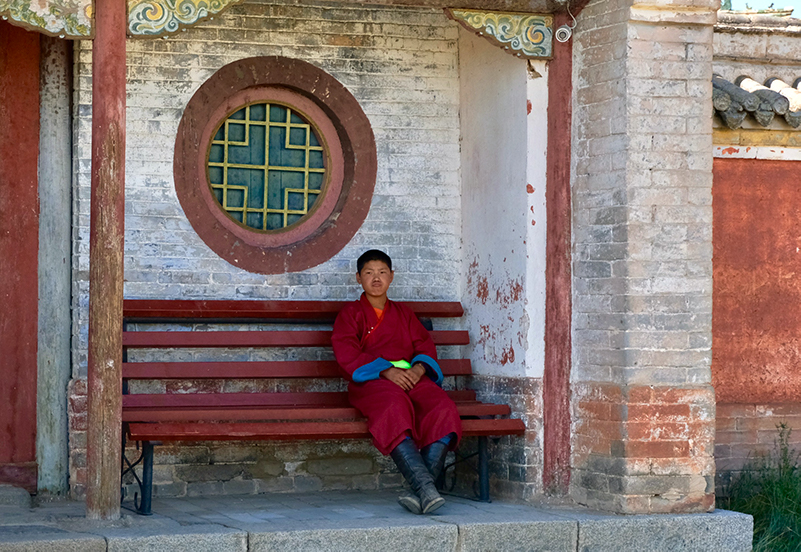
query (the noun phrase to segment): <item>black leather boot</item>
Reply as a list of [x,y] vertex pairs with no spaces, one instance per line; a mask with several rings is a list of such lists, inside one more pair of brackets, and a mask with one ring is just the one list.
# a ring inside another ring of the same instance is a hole
[[443,470],[451,439],[445,444],[442,440],[436,441],[422,448],[420,452],[425,464],[432,476],[436,484]]
[[[420,452],[424,463],[431,474],[436,486],[439,478],[442,472],[449,448],[450,444],[456,435],[452,433],[447,436],[447,441],[440,440],[423,447]],[[422,509],[418,498],[413,492],[404,491],[399,498],[399,502],[408,510],[417,514],[422,513]]]
[[411,512],[425,514],[433,512],[444,504],[444,499],[439,495],[430,472],[423,461],[421,454],[411,439],[405,439],[389,454],[393,460],[419,500],[419,511],[414,506],[413,501],[404,500],[403,495],[398,501]]

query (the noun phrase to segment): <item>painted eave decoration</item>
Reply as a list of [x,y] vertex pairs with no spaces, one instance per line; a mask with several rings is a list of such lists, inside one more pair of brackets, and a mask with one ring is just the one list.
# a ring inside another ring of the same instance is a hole
[[553,16],[521,13],[505,13],[463,9],[446,8],[446,14],[467,29],[495,44],[511,54],[524,59],[550,59],[552,55],[553,31]]
[[33,30],[64,38],[87,38],[92,37],[93,0],[0,0],[0,16],[13,24]]
[[[62,38],[77,39],[84,39],[93,37],[93,0],[0,0],[0,17],[16,25]],[[153,37],[170,34],[220,13],[232,5],[243,0],[127,0],[128,10],[128,36]]]
[[133,36],[159,36],[176,32],[182,28],[190,26],[203,19],[219,14],[231,5],[241,2],[243,0],[128,0],[128,10],[129,18],[128,35]]

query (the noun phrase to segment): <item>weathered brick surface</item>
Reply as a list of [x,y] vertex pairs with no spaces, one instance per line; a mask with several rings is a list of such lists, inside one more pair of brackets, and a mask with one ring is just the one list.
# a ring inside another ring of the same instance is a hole
[[86,476],[86,428],[87,406],[87,379],[74,379],[69,384],[67,392],[68,398],[69,444],[69,486],[71,498],[81,499],[85,496]]
[[[360,489],[365,490],[399,486],[402,482],[393,463],[383,458],[367,440],[343,441],[242,443],[238,442],[169,443],[155,448],[154,469],[154,492],[156,496],[196,496],[214,494],[250,494],[262,492],[306,492],[320,490]],[[128,498],[140,491],[130,474],[123,482]],[[131,461],[139,456],[134,446],[128,446],[126,453]],[[79,458],[79,452],[74,452],[72,458]]]
[[752,28],[717,30],[714,35],[714,70],[730,81],[741,75],[746,75],[761,83],[771,77],[777,77],[792,84],[799,74],[797,60],[801,58],[801,32],[780,32],[776,29],[766,28],[756,29]]
[[[713,2],[701,2],[689,7],[678,1],[670,10],[618,0],[592,1],[580,16],[574,44],[574,237],[573,392],[574,424],[572,493],[581,502],[621,512],[703,511],[712,507],[714,402],[710,379],[711,339],[711,217],[711,83]],[[664,395],[671,388],[677,388],[677,398]],[[652,396],[635,396],[651,388]]]
[[574,387],[575,406],[573,492],[577,500],[626,513],[648,512],[660,513],[710,510],[714,504],[714,477],[715,415],[714,391],[711,386],[699,387],[620,386],[612,383],[581,383]]
[[[346,5],[334,3],[272,4],[250,1],[232,7],[227,13],[165,40],[129,40],[128,61],[125,283],[125,297],[244,299],[338,299],[358,296],[353,276],[356,258],[365,248],[382,247],[393,257],[398,271],[392,295],[400,299],[459,299],[459,278],[445,278],[441,275],[458,273],[460,262],[460,214],[457,26],[438,10]],[[378,174],[372,207],[364,225],[346,248],[329,261],[302,273],[265,276],[244,272],[218,258],[196,235],[183,213],[174,190],[172,168],[176,131],[185,105],[198,87],[219,68],[239,58],[272,55],[295,57],[311,62],[336,77],[355,95],[372,124],[378,147]],[[77,375],[86,375],[91,104],[91,43],[76,43],[75,144],[76,181],[74,193],[73,290],[73,361]]]
[[[530,499],[542,493],[542,388],[540,379],[481,375],[472,377],[469,384],[472,389],[476,390],[478,398],[483,401],[509,404],[512,410],[511,417],[522,419],[526,425],[526,433],[521,437],[513,437],[507,436],[496,440],[490,439],[490,487],[492,496],[521,500]],[[461,491],[467,494],[472,493],[477,484],[477,477],[474,471],[461,469],[457,478],[457,485]],[[475,439],[465,439],[459,453],[468,454],[475,451]]]
[[[771,377],[761,379],[758,386],[745,385],[737,389],[731,386],[737,366],[731,367],[721,359],[732,355],[732,348],[722,340],[725,349],[717,349],[716,357],[715,384],[721,391],[718,398],[726,402],[717,403],[715,452],[716,470],[716,493],[726,496],[728,483],[742,470],[743,466],[775,451],[778,437],[778,426],[783,423],[790,430],[789,445],[796,451],[801,450],[801,405],[791,402],[774,402],[770,400],[771,391],[765,391],[764,386],[781,382],[796,372],[796,364],[780,356],[793,348],[766,346],[761,341],[752,348],[757,360],[750,369],[740,371],[749,374],[761,371],[771,371]],[[714,36],[714,70],[730,81],[741,75],[746,75],[760,82],[774,76],[792,84],[799,75],[798,59],[801,54],[801,37],[798,32],[778,32],[769,29],[755,30],[751,28],[747,32],[735,31],[716,32]],[[799,137],[782,123],[774,123],[769,131],[757,126],[758,130],[719,131],[715,145],[772,146],[799,147]],[[791,323],[767,330],[767,342],[772,339],[784,345],[789,341],[785,334],[792,331]],[[789,400],[779,394],[790,396],[795,388],[792,384],[774,388],[774,401]],[[784,297],[769,309],[774,316],[794,300],[786,292]],[[780,263],[772,259],[763,263],[765,272],[775,271]],[[747,362],[749,355],[734,354],[738,363]],[[735,297],[729,297],[730,303],[739,305]],[[716,210],[716,220],[725,214]],[[725,285],[725,277],[719,283],[716,276],[716,284]],[[742,326],[752,333],[750,325]],[[776,279],[766,275],[767,280]]]
[[726,403],[719,403],[717,407],[715,451],[716,471],[716,491],[725,496],[730,479],[737,475],[748,462],[753,463],[777,450],[780,425],[784,425],[789,431],[788,443],[795,453],[801,450],[801,405],[796,403],[745,404]]

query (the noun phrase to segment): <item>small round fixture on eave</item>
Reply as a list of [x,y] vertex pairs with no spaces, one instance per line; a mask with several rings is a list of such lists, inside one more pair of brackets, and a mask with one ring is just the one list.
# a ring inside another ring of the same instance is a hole
[[562,25],[554,32],[554,37],[558,42],[562,43],[566,42],[571,39],[572,33],[572,28],[568,25]]

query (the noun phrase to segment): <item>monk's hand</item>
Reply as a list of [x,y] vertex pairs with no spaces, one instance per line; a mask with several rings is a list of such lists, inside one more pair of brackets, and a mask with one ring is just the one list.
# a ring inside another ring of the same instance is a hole
[[380,376],[393,382],[406,391],[410,391],[414,387],[417,382],[412,374],[410,374],[411,370],[408,370],[394,367],[390,367],[380,373]]
[[426,367],[421,363],[419,362],[414,364],[411,368],[406,371],[412,376],[415,386],[419,382],[426,373]]

